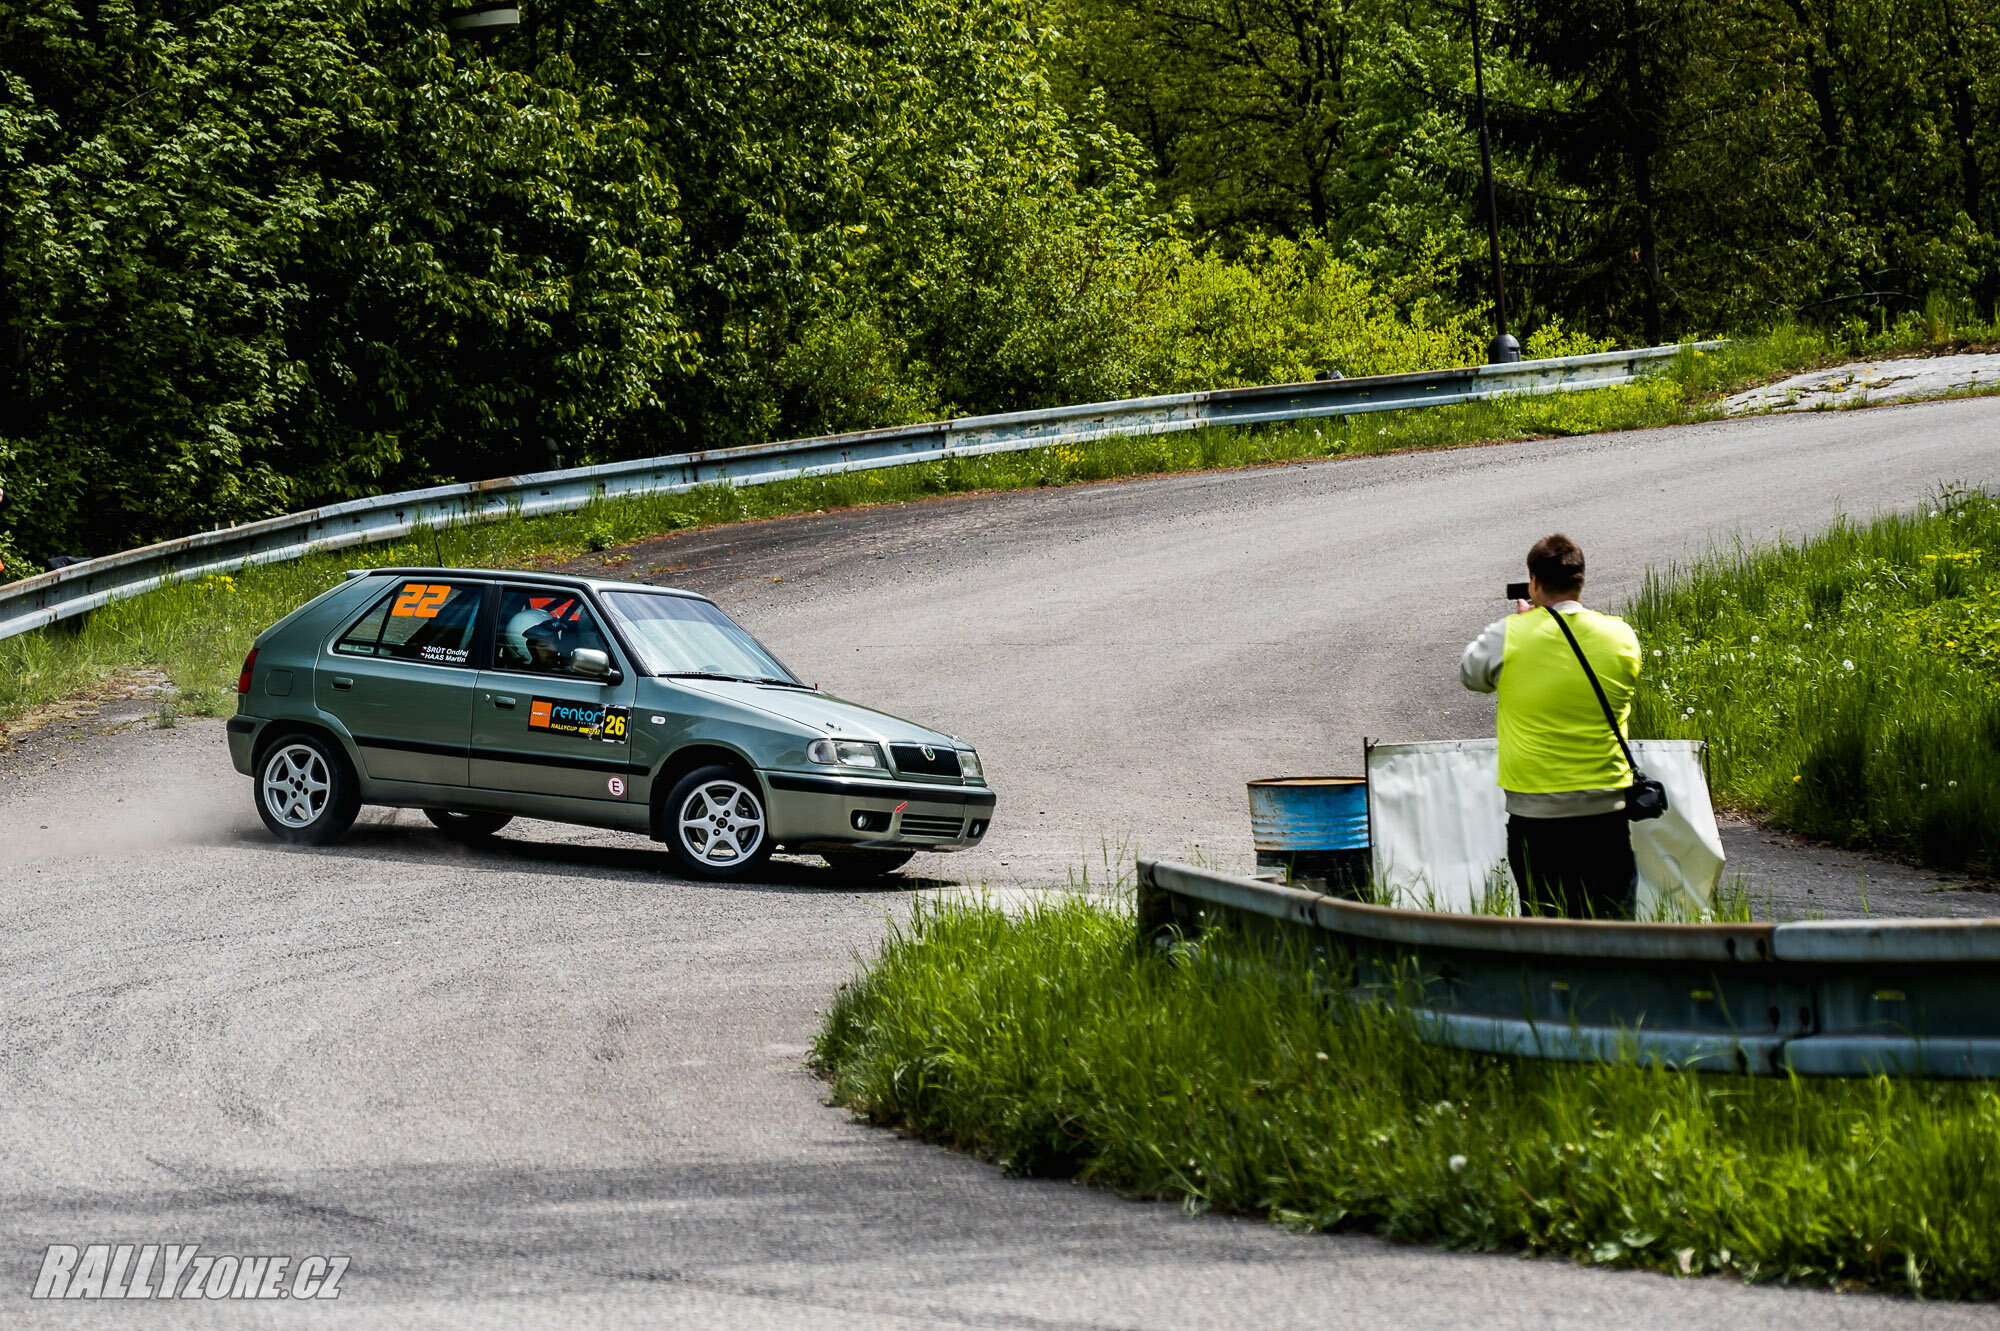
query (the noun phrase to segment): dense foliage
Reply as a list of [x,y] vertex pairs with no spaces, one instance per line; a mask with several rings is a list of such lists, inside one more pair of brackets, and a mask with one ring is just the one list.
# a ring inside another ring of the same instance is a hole
[[679,242],[673,185],[653,167],[638,129],[563,56],[538,63],[532,75],[452,53],[431,6],[392,0],[267,0],[241,5],[10,1],[0,8],[0,310],[8,353],[0,359],[0,475],[13,493],[12,529],[26,551],[103,550],[443,471],[496,469],[537,451],[543,431],[591,433],[663,393],[691,359],[691,342],[664,280]]
[[[0,522],[0,557],[15,577],[55,554],[92,553],[329,500],[438,480],[976,412],[1314,374],[1408,369],[1475,359],[1485,340],[1465,18],[1457,9],[1364,0],[790,0],[527,0],[518,31],[452,38],[435,7],[406,0],[0,0],[0,480],[17,502]],[[1993,1],[1495,0],[1488,22],[1508,275],[1535,351],[1758,325],[1788,311],[1852,314],[1854,296],[1931,303],[1934,316],[1996,296]]]
[[1214,382],[1457,362],[1477,342],[1462,310],[1435,306],[1422,264],[1380,290],[1316,239],[1273,241],[1251,265],[1204,259],[1151,208],[1127,141],[1051,92],[1040,38],[1005,1],[777,0],[679,5],[537,0],[518,33],[480,43],[447,37],[435,9],[403,0],[7,0],[0,4],[0,399],[0,478],[16,499],[1,543],[17,575],[52,553],[107,549],[367,491],[572,462]]
[[[1482,0],[1505,273],[1515,307],[1532,324],[1553,314],[1619,340],[1744,329],[1792,315],[1849,318],[1932,305],[1990,313],[2000,294],[2000,7],[1991,0]],[[1103,98],[1115,121],[1145,146],[1167,199],[1187,209],[1201,233],[1244,244],[1270,234],[1325,234],[1340,252],[1392,270],[1444,237],[1468,299],[1485,291],[1471,46],[1473,4],[1454,0],[1046,0],[1066,34],[1061,60],[1072,99]]]
[[1632,726],[1637,733],[1708,740],[1717,795],[1790,827],[1845,844],[1891,850],[1939,867],[2000,873],[2000,501],[1981,493],[1948,493],[1917,513],[1840,526],[1800,544],[1726,554],[1650,581],[1629,614],[1649,654]]
[[1013,1173],[1079,1177],[1129,1194],[1263,1217],[1296,1228],[1367,1231],[1458,1248],[1555,1252],[1586,1262],[1819,1285],[1859,1283],[1926,1297],[1989,1299],[2000,1293],[2000,1093],[1987,1083],[1753,1078],[1640,1067],[1521,1062],[1424,1045],[1391,1007],[1352,1000],[1346,979],[1304,948],[1268,951],[1219,935],[1169,957],[1138,955],[1130,911],[1059,893],[1007,911],[985,902],[922,903],[830,1010],[814,1051],[838,1101],[871,1118],[994,1159]]

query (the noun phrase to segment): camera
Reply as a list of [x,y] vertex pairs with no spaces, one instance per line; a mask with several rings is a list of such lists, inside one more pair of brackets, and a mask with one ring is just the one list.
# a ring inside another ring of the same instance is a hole
[[1507,584],[1505,593],[1506,599],[1516,601],[1530,599],[1529,583],[1523,582],[1515,582]]

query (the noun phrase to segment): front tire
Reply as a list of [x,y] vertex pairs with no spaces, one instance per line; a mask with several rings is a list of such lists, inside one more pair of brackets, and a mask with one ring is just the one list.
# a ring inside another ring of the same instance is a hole
[[270,832],[279,839],[292,844],[323,845],[339,839],[352,825],[360,809],[358,778],[339,746],[314,734],[297,733],[283,736],[272,744],[260,761],[255,782],[255,798],[259,814]]
[[430,821],[449,838],[467,844],[475,844],[491,837],[512,821],[512,816],[492,813],[435,808],[426,808],[423,812]]
[[821,852],[830,869],[842,876],[855,879],[873,879],[883,877],[901,868],[914,857],[916,851],[865,849]]
[[719,764],[699,768],[683,777],[668,794],[663,807],[665,839],[680,869],[690,876],[712,880],[731,880],[746,877],[767,862],[772,850],[765,804],[757,779],[740,769]]

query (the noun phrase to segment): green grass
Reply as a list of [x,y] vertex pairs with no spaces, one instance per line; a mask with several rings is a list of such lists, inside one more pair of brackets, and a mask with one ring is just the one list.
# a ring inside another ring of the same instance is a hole
[[1842,524],[1800,543],[1719,553],[1690,567],[1651,577],[1627,612],[1648,654],[1632,725],[1638,734],[1707,739],[1712,779],[1719,800],[1795,830],[1844,844],[1900,853],[1938,867],[2000,873],[2000,503],[1981,493],[1947,492],[1915,513]]
[[1503,1059],[1423,1046],[1392,1008],[1347,1002],[1339,978],[1302,956],[1215,936],[1173,958],[1137,956],[1130,912],[1066,893],[1012,917],[977,901],[922,905],[832,1006],[814,1051],[837,1101],[870,1118],[995,1161],[1014,1174],[1075,1177],[1125,1193],[1317,1230],[1356,1230],[1461,1249],[1554,1252],[1582,1261],[1823,1285],[1863,1285],[1925,1296],[1982,1299],[2000,1294],[2000,1091],[1989,1085],[1877,1080],[1803,1082]]
[[[178,585],[96,611],[81,628],[60,627],[0,641],[0,722],[42,704],[89,691],[120,670],[161,669],[184,696],[184,711],[198,715],[226,709],[237,667],[257,631],[332,583],[349,567],[418,563],[512,566],[614,547],[672,531],[779,515],[990,490],[1010,490],[1130,477],[1457,446],[1495,440],[1563,436],[1682,423],[1713,414],[1704,399],[1716,392],[1846,355],[1858,345],[1831,335],[1785,327],[1710,355],[1687,350],[1659,377],[1613,389],[1267,427],[1216,429],[912,465],[741,489],[712,487],[686,494],[609,501],[575,513],[420,533],[411,540]],[[1898,346],[1923,332],[1900,323],[1881,335]]]

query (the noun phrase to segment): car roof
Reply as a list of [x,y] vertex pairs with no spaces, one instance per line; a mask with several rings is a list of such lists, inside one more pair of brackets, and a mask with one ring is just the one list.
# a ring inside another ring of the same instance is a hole
[[390,566],[357,568],[346,570],[348,580],[375,576],[400,577],[437,577],[464,580],[530,582],[540,585],[599,591],[616,591],[661,594],[708,601],[707,597],[692,591],[623,580],[599,579],[537,570],[456,568],[436,566]]

